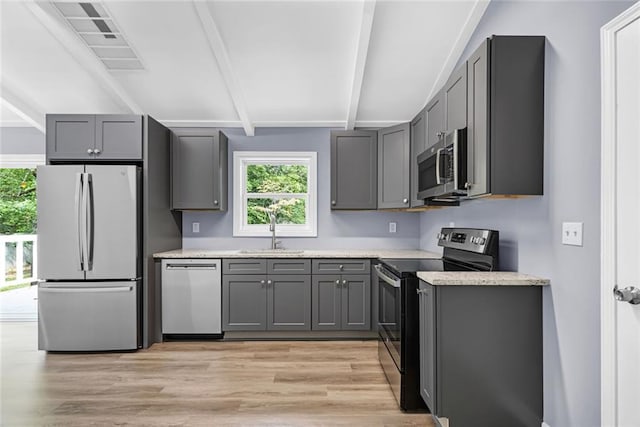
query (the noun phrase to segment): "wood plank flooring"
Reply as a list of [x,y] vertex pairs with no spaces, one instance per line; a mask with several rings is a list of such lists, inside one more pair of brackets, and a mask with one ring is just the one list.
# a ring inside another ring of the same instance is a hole
[[0,424],[4,426],[108,426],[116,425],[157,426],[434,426],[429,414],[407,414],[400,411],[377,360],[377,345],[375,341],[172,342],[153,345],[150,349],[132,353],[50,354],[37,350],[37,323],[0,323],[1,363]]

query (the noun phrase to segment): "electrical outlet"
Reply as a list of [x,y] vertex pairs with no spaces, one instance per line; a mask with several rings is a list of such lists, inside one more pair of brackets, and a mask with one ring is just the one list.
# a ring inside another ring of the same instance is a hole
[[389,222],[389,233],[396,233],[396,229],[397,223],[395,222]]
[[195,233],[199,233],[200,231],[200,223],[198,222],[193,222],[192,225],[192,232]]
[[582,246],[583,234],[583,222],[562,222],[562,244],[567,245]]

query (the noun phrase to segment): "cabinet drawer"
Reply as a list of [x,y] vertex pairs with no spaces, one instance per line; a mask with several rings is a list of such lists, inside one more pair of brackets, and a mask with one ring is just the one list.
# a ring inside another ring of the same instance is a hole
[[312,274],[333,274],[337,273],[344,274],[370,274],[370,260],[354,259],[314,259],[312,265]]
[[267,266],[267,259],[223,259],[223,274],[266,274]]
[[267,274],[311,274],[311,261],[307,259],[299,259],[294,260],[290,259],[269,259],[267,262]]

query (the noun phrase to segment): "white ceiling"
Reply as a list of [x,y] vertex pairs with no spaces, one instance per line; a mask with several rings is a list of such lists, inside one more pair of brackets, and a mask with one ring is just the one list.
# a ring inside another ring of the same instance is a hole
[[408,121],[423,107],[430,95],[443,85],[487,6],[489,0],[399,1],[207,1],[105,1],[99,2],[141,61],[145,69],[132,71],[109,71],[51,2],[0,2],[0,99],[0,126],[32,125],[43,129],[44,113],[146,113],[170,126],[238,126],[251,135],[256,126],[284,126],[377,127]]

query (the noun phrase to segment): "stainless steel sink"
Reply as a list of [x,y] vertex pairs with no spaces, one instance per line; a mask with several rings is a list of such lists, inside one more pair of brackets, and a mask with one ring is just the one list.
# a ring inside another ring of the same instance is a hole
[[284,249],[244,249],[239,251],[240,254],[254,254],[258,255],[263,254],[300,254],[304,253],[304,250]]

